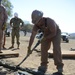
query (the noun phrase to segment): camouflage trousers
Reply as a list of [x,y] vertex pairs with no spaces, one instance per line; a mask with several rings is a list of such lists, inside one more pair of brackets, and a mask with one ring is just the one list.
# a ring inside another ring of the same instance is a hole
[[3,31],[4,30],[0,29],[0,49],[1,51],[2,43],[3,35]]
[[13,29],[12,32],[12,36],[11,34],[12,38],[11,36],[12,42],[11,40],[12,44],[13,45],[14,45],[15,39],[16,36],[16,42],[18,46],[20,44],[19,39],[20,35],[19,34],[19,29]]
[[2,47],[6,46],[5,45],[6,40],[6,36],[5,31],[3,31],[3,35],[2,42]]
[[60,28],[57,32],[56,36],[51,39],[52,40],[45,41],[41,43],[41,66],[47,66],[48,60],[48,51],[50,48],[52,42],[53,45],[53,50],[54,64],[58,67],[59,66],[63,66],[61,52],[61,45],[60,47],[61,43],[61,33]]

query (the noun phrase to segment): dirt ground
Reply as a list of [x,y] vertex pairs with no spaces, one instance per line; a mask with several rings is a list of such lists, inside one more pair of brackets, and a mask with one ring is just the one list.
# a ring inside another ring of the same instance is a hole
[[[12,58],[2,59],[4,60],[8,60],[9,62],[7,63],[11,63],[12,62],[16,65],[20,63],[26,55],[27,53],[27,49],[29,41],[29,38],[31,37],[27,36],[21,36],[20,39],[20,49],[10,49],[12,51],[13,50],[14,52],[18,52],[19,53],[19,57]],[[40,52],[33,51],[33,52],[25,61],[21,66],[21,67],[25,68],[23,67],[32,68],[36,68],[37,69],[40,64]],[[64,66],[64,70],[63,74],[66,75],[75,75],[75,59],[63,59]],[[72,40],[70,39],[69,43],[62,42],[61,45],[61,49],[62,51],[65,50],[69,51],[71,48],[75,48],[75,40]],[[49,73],[53,73],[57,71],[55,64],[54,66],[54,62],[53,58],[49,58],[48,60],[49,60],[47,72]],[[11,37],[6,37],[6,48],[9,48],[11,45]],[[36,49],[40,51],[40,44]],[[35,41],[33,45],[34,46],[36,44],[37,40],[36,38]],[[15,48],[17,48],[16,41],[15,43]],[[8,75],[15,75],[12,73],[10,74],[5,74]],[[51,48],[52,50],[52,45]]]

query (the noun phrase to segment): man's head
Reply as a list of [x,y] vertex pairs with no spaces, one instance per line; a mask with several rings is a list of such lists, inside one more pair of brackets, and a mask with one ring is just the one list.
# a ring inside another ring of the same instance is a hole
[[3,0],[0,0],[0,4],[1,6],[1,1]]
[[18,18],[18,13],[15,12],[14,15],[14,17]]
[[38,10],[34,10],[32,13],[31,18],[32,18],[32,22],[33,24],[37,24],[39,21],[43,16],[43,12],[42,12]]

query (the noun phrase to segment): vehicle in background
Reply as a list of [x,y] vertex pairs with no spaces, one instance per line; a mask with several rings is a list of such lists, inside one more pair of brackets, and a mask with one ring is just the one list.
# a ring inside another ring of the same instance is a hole
[[[64,42],[69,43],[69,34],[65,32],[62,32],[61,35],[61,40],[66,41]],[[41,39],[43,35],[43,32],[40,32],[36,34],[36,38],[39,39]]]
[[66,32],[62,32],[61,35],[61,39],[67,43],[69,43],[69,34]]
[[6,28],[5,35],[6,33],[6,36],[10,37],[10,28]]

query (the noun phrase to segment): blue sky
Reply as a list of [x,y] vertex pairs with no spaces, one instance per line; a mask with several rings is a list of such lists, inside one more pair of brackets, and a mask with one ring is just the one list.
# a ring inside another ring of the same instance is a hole
[[16,12],[17,12],[20,18],[25,21],[26,20],[30,22],[31,24],[31,15],[32,11],[36,9],[40,10],[44,13],[44,17],[49,17],[55,20],[56,22],[59,26],[62,31],[62,32],[66,32],[71,33],[75,32],[75,0],[10,0],[11,4],[12,2],[13,8],[13,13]]

